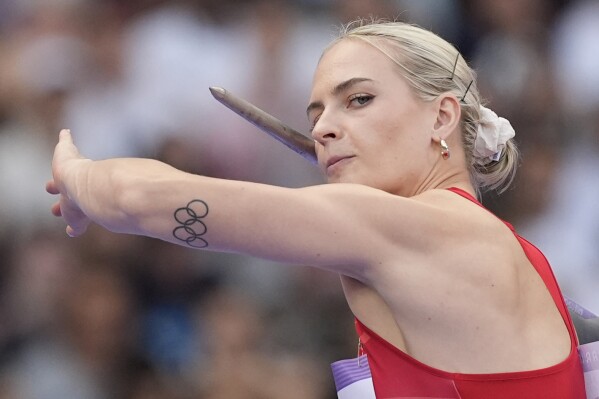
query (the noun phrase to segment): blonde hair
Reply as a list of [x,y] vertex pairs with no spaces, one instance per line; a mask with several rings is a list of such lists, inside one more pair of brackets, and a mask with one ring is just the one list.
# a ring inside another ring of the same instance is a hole
[[432,101],[443,93],[452,92],[461,102],[461,112],[462,140],[472,182],[478,192],[492,190],[503,192],[513,181],[518,163],[519,153],[513,138],[509,140],[497,161],[474,157],[474,144],[481,118],[480,109],[482,102],[476,83],[476,73],[467,63],[454,46],[432,32],[411,24],[400,22],[366,22],[359,20],[343,26],[339,37],[330,44],[329,48],[340,41],[348,39],[359,39],[373,46],[389,57],[398,67],[400,73],[407,81],[418,97],[425,101]]

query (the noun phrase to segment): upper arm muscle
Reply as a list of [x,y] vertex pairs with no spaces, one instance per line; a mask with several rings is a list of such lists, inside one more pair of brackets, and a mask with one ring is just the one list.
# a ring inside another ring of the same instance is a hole
[[363,280],[366,276],[367,268],[379,261],[390,256],[401,256],[402,251],[417,251],[427,245],[424,241],[429,235],[434,217],[429,205],[417,201],[396,196],[366,186],[342,184],[324,185],[293,189],[236,182],[221,182],[233,191],[227,200],[220,200],[214,204],[211,216],[207,218],[208,228],[207,239],[215,249],[225,249],[280,261],[305,264],[339,272]]

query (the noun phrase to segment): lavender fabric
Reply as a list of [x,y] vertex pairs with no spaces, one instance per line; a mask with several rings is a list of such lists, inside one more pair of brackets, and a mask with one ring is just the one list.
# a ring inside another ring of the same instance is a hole
[[344,388],[354,383],[368,378],[372,378],[366,354],[357,358],[341,360],[333,363],[331,365],[337,391],[340,391]]

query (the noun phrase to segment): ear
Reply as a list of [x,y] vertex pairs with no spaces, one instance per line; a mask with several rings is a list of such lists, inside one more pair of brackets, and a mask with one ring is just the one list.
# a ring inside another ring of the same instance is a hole
[[432,140],[438,144],[442,139],[447,140],[452,133],[459,128],[461,117],[461,108],[459,100],[451,93],[442,93],[434,102],[434,110],[436,113],[436,119],[433,127],[432,136]]

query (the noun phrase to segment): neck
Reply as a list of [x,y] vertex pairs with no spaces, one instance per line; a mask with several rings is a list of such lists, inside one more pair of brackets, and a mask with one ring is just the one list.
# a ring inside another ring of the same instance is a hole
[[451,159],[444,160],[439,157],[430,169],[428,173],[421,178],[414,186],[408,189],[405,196],[409,197],[414,196],[433,189],[446,189],[452,187],[457,187],[471,194],[476,197],[476,190],[471,182],[470,175],[466,166],[465,158],[462,153],[457,153]]

